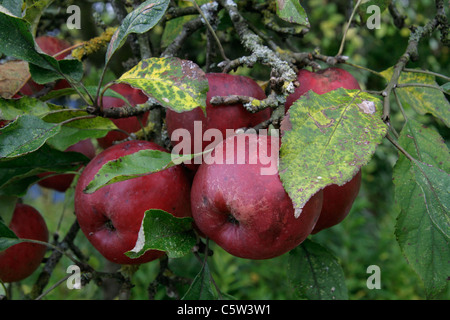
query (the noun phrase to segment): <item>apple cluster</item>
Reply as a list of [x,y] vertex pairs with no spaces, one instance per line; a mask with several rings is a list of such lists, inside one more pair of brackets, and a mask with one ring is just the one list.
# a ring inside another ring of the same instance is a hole
[[[82,170],[75,187],[75,214],[81,229],[89,241],[106,259],[119,264],[141,264],[157,259],[163,255],[162,251],[150,250],[135,260],[124,254],[135,247],[144,214],[148,209],[161,209],[177,217],[192,217],[195,229],[200,237],[207,237],[233,256],[249,259],[269,259],[282,255],[300,244],[310,235],[340,223],[348,214],[359,191],[361,182],[361,172],[343,186],[331,185],[316,193],[305,205],[300,216],[296,219],[292,201],[283,186],[277,171],[272,174],[260,174],[269,163],[277,163],[281,141],[279,136],[249,132],[237,133],[226,136],[226,131],[253,127],[271,117],[270,108],[253,114],[240,104],[213,106],[208,102],[215,96],[243,95],[263,100],[266,96],[259,85],[249,77],[217,73],[208,73],[207,78],[210,87],[207,96],[206,113],[199,107],[191,111],[179,113],[171,110],[166,110],[166,125],[170,137],[178,129],[185,129],[194,136],[194,122],[199,121],[203,132],[211,128],[216,129],[223,133],[223,139],[215,141],[213,150],[206,154],[201,164],[182,164],[136,178],[107,185],[92,193],[85,193],[84,189],[105,163],[142,150],[170,151],[153,142],[137,140],[123,141],[127,136],[124,132],[132,133],[141,129],[148,119],[148,112],[138,117],[111,119],[122,132],[112,131],[97,141],[101,151],[97,154],[91,140],[81,141],[65,150],[82,153],[92,160]],[[45,254],[45,246],[35,243],[21,242],[0,253],[0,279],[4,282],[13,282],[26,278],[37,269]],[[359,89],[359,84],[352,75],[342,69],[330,68],[317,72],[300,70],[298,74],[299,87],[287,99],[285,106],[286,113],[294,101],[311,90],[320,94],[342,87],[348,89]],[[37,210],[27,205],[18,203],[9,226],[19,238],[48,241],[48,232],[44,219]],[[43,187],[65,192],[73,182],[74,174],[41,173],[39,184]],[[125,97],[132,106],[146,102],[147,96],[141,91],[126,84],[115,84],[110,88]],[[44,52],[55,54],[70,46],[52,41],[38,42]],[[122,107],[124,100],[113,97],[103,97],[103,108]],[[211,145],[211,141],[201,141],[201,148]],[[36,85],[31,82],[26,87],[37,89]],[[172,148],[180,141],[171,139]]]
[[[162,209],[177,217],[192,217],[195,229],[200,237],[207,237],[231,254],[245,259],[270,259],[285,253],[302,243],[309,235],[338,224],[347,216],[359,191],[361,180],[361,172],[343,186],[331,185],[316,193],[303,208],[300,217],[295,218],[293,203],[283,186],[278,174],[260,174],[269,163],[277,162],[281,140],[278,136],[248,132],[225,135],[226,131],[253,127],[270,118],[271,113],[268,109],[255,113],[249,112],[240,104],[212,106],[209,102],[213,96],[243,95],[263,99],[267,96],[255,81],[248,77],[228,74],[208,73],[207,77],[209,85],[207,97],[206,113],[199,107],[191,111],[179,113],[168,109],[166,113],[166,124],[173,148],[181,142],[172,135],[179,129],[189,132],[192,137],[198,137],[194,123],[201,122],[201,133],[213,128],[223,133],[223,139],[214,141],[212,151],[207,153],[200,164],[185,163],[155,173],[105,186],[91,194],[82,192],[105,163],[140,150],[156,150],[171,152],[152,142],[142,141],[127,141],[109,146],[89,162],[83,171],[76,187],[75,198],[75,210],[81,229],[92,244],[102,255],[111,261],[122,264],[139,264],[154,260],[164,253],[152,249],[137,259],[128,258],[124,253],[135,247],[144,213],[150,209]],[[286,113],[295,100],[310,90],[320,94],[342,87],[349,89],[359,89],[358,82],[346,71],[335,67],[317,72],[302,70],[298,74],[300,86],[287,100]],[[191,140],[193,151],[195,143],[203,149],[212,142]],[[129,87],[130,91],[137,90]]]

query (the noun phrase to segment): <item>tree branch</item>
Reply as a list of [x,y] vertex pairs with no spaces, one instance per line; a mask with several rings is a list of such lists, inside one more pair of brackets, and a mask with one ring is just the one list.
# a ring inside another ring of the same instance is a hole
[[238,10],[236,3],[231,0],[219,0],[220,4],[224,7],[230,17],[234,27],[238,34],[244,47],[251,52],[250,56],[241,58],[237,61],[230,62],[224,61],[218,65],[223,68],[228,70],[239,64],[252,65],[257,62],[270,66],[272,69],[272,79],[276,79],[276,86],[272,87],[273,93],[267,99],[260,101],[253,99],[244,104],[245,108],[252,112],[256,112],[269,107],[274,108],[280,107],[284,104],[287,95],[293,92],[295,88],[293,83],[296,79],[296,73],[291,67],[288,62],[281,59],[278,54],[266,46],[262,44],[262,39],[250,29],[247,23]]
[[30,294],[30,299],[35,299],[41,295],[44,289],[48,283],[50,279],[52,273],[54,269],[63,255],[63,253],[67,248],[69,243],[73,243],[74,240],[80,228],[78,222],[75,220],[71,227],[64,238],[57,246],[60,250],[54,250],[46,262],[43,269],[40,274],[33,287]]
[[401,74],[409,61],[417,61],[419,56],[418,51],[418,46],[421,39],[432,34],[433,32],[443,24],[448,26],[447,19],[442,17],[443,7],[443,0],[436,0],[437,13],[434,19],[430,20],[425,26],[415,28],[411,33],[405,53],[400,58],[394,67],[393,74],[388,84],[382,93],[384,98],[383,105],[383,113],[382,120],[389,123],[390,111],[390,96],[394,88],[396,88]]

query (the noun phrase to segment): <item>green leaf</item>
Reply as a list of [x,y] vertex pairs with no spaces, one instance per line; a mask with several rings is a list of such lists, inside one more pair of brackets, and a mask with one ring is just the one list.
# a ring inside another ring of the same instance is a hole
[[23,1],[21,0],[0,0],[0,5],[4,7],[6,9],[13,15],[19,17],[23,16],[22,15],[22,9]]
[[141,256],[148,250],[155,250],[164,251],[169,258],[178,258],[190,253],[196,242],[196,236],[192,226],[193,219],[189,217],[180,218],[176,217],[169,213],[162,210],[155,209],[151,209],[145,212],[138,238],[135,247],[126,253],[129,258],[137,258]]
[[434,226],[444,234],[450,240],[450,215],[449,211],[450,199],[450,175],[442,170],[428,164],[417,161],[415,161],[414,170],[416,181],[423,193],[424,201],[426,205],[427,213]]
[[25,61],[41,66],[50,70],[54,70],[57,66],[56,59],[53,58],[44,54],[39,53],[33,37],[30,30],[30,24],[18,17],[16,17],[7,12],[0,7],[0,52],[1,52],[8,56],[12,56]]
[[29,62],[30,72],[33,78],[39,83],[44,83],[48,80],[64,79],[64,74],[75,80],[80,79],[83,67],[81,61],[75,60],[62,60],[58,61],[53,57],[43,53],[39,50],[33,37],[30,24],[22,18],[16,17],[2,7],[0,7],[0,52],[12,57]]
[[29,115],[23,115],[18,117],[15,121],[0,129],[0,137],[1,141],[0,148],[0,160],[7,158],[17,157],[37,150],[50,138],[56,135],[60,130],[60,125],[48,123],[35,116]]
[[157,100],[163,106],[178,112],[188,111],[200,107],[206,109],[206,94],[208,90],[208,82],[202,69],[190,60],[184,60],[174,57],[170,58],[151,58],[143,60],[136,66],[121,76],[117,81],[127,83],[134,87],[142,90],[149,96]]
[[142,150],[110,161],[104,164],[99,170],[92,181],[85,188],[84,192],[88,193],[92,193],[104,186],[117,182],[135,178],[147,174],[163,170],[175,165],[179,164],[184,160],[192,158],[192,155],[177,157],[173,157],[172,154],[164,151],[154,150]]
[[[65,109],[49,113],[44,116],[43,120],[49,123],[53,123],[57,124],[62,123],[60,132],[54,136],[48,139],[47,143],[57,149],[63,151],[72,145],[82,140],[90,138],[100,138],[105,136],[108,132],[117,128],[115,124],[110,119],[99,117],[90,118],[88,113],[82,110],[70,109]],[[79,118],[78,120],[68,121],[68,120]]]
[[300,246],[290,251],[288,263],[288,276],[290,284],[296,295],[300,298],[311,300],[344,300],[348,299],[348,291],[346,286],[344,273],[336,258],[326,249],[320,245],[308,239],[306,239]]
[[88,163],[89,158],[78,152],[65,152],[56,150],[44,144],[40,149],[36,151],[17,158],[0,161],[0,195],[9,196],[21,196],[27,191],[28,187],[39,180],[38,173],[51,171],[56,172],[65,172],[78,170],[79,166]]
[[448,93],[450,93],[450,82],[448,82],[446,83],[441,86],[442,90],[443,90]]
[[448,270],[448,261],[450,261],[449,230],[448,224],[449,214],[448,208],[449,202],[449,191],[450,153],[443,139],[435,130],[425,127],[413,120],[409,119],[400,134],[399,143],[411,156],[418,160],[411,161],[401,153],[394,169],[393,175],[395,198],[398,210],[398,216],[395,231],[398,242],[403,253],[410,264],[424,282],[427,297],[435,297],[447,286]]
[[31,26],[32,34],[35,35],[37,27],[39,23],[41,17],[44,11],[51,5],[54,0],[26,0],[25,2],[26,4],[24,19],[29,22]]
[[0,252],[7,249],[9,247],[18,243],[22,242],[15,234],[12,230],[7,227],[2,220],[1,218],[0,221]]
[[310,25],[307,15],[304,9],[300,4],[299,0],[276,0],[277,10],[277,15],[282,19],[290,23],[298,24],[304,26],[309,27]]
[[161,47],[165,48],[166,47],[172,43],[175,39],[181,32],[183,29],[184,24],[192,20],[196,17],[198,16],[195,15],[186,15],[169,20],[166,24],[162,35],[161,43]]
[[188,290],[182,298],[182,300],[216,300],[217,296],[214,289],[214,285],[211,279],[211,275],[208,264],[204,263],[199,273],[197,274]]
[[43,84],[65,78],[60,74],[62,73],[72,82],[78,82],[82,80],[83,76],[83,67],[82,63],[78,60],[72,59],[66,59],[58,61],[58,66],[61,73],[57,72],[53,70],[48,70],[39,66],[31,64],[29,66],[30,73],[34,81],[39,84]]
[[[43,102],[37,99],[28,97],[24,97],[20,99],[0,99],[0,119],[13,120],[20,116],[27,115],[39,117],[50,126],[52,123],[60,127],[59,132],[48,138],[46,142],[57,149],[63,151],[72,145],[82,140],[90,138],[100,138],[105,136],[108,132],[117,128],[115,124],[109,119],[101,117],[89,118],[82,119],[91,115],[84,111],[75,109],[64,109],[63,107],[49,103]],[[115,91],[107,90],[108,96]],[[68,121],[68,120],[79,118],[78,120]],[[29,132],[24,134],[28,136]],[[15,132],[16,135],[21,133]]]
[[282,135],[279,174],[284,187],[292,199],[295,209],[295,215],[299,216],[304,205],[318,191],[331,184],[342,185],[352,179],[363,165],[368,163],[376,149],[377,145],[381,142],[387,131],[387,127],[381,119],[382,104],[379,98],[358,90],[346,90],[342,88],[320,95],[311,91],[293,104],[281,125]]
[[[399,84],[418,84],[418,86],[405,87],[397,88],[395,89],[403,106],[412,108],[419,114],[423,115],[428,113],[443,121],[446,126],[450,126],[450,104],[442,91],[433,88],[423,87],[419,85],[425,85],[439,87],[435,80],[435,76],[417,72],[402,72],[398,81]],[[390,82],[393,73],[393,69],[392,67],[380,73]]]
[[11,221],[16,204],[17,200],[18,200],[16,196],[1,196],[0,194],[0,217],[8,226],[10,222]]
[[[77,94],[77,91],[73,88],[63,88],[65,89],[53,90],[49,92],[49,93],[39,99],[42,101],[47,101],[53,99],[60,98],[58,97],[68,96],[73,94]],[[111,89],[107,89],[103,95],[103,97],[113,97],[125,100],[125,98],[121,95],[115,91]],[[95,96],[96,94],[97,87],[95,86],[85,86],[86,91],[92,96]],[[101,88],[102,92],[103,88]]]
[[41,117],[48,113],[52,112],[56,110],[61,110],[63,107],[49,103],[43,102],[35,98],[25,96],[19,99],[6,99],[0,98],[0,119],[7,120],[13,120],[19,116],[27,114],[39,117]]
[[156,25],[164,15],[165,12],[170,2],[169,0],[149,0],[144,2],[126,16],[121,25],[114,34],[108,46],[106,54],[106,65],[114,53],[118,49],[123,46],[128,35],[132,33],[145,33]]

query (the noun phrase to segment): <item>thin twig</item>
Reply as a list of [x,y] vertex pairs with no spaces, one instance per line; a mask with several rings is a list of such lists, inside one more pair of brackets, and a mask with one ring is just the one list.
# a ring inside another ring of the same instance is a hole
[[[398,82],[402,72],[407,64],[410,60],[415,61],[418,59],[418,47],[420,40],[424,37],[429,35],[438,27],[440,23],[436,17],[431,20],[423,27],[418,27],[411,33],[405,53],[402,55],[396,64],[393,69],[393,74],[388,84],[384,90],[382,94],[384,98],[383,105],[383,114],[382,118],[384,122],[389,122],[390,112],[390,95],[393,90],[398,86]],[[439,3],[439,0],[436,1]]]
[[229,61],[229,60],[226,55],[222,45],[214,30],[209,22],[209,20],[206,16],[201,8],[200,8],[195,0],[189,0],[194,6],[198,11],[204,20],[204,22],[210,32],[214,38],[217,44],[222,57],[225,61]]
[[409,160],[413,162],[416,161],[402,146],[397,143],[398,142],[387,134],[386,137],[398,150],[406,156]]
[[70,274],[59,280],[55,283],[48,289],[41,294],[33,300],[40,300],[54,289],[64,282],[73,275]]
[[345,29],[341,43],[337,56],[341,56],[343,52],[347,33],[352,21],[357,9],[362,1],[363,0],[358,0],[358,1],[354,9],[353,10]]

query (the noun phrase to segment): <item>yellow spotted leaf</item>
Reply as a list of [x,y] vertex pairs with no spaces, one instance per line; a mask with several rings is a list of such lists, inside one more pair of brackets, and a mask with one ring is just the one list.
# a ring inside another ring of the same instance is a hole
[[284,187],[294,203],[296,218],[300,215],[303,207],[312,196],[325,187],[332,184],[342,185],[352,179],[363,165],[367,164],[371,158],[377,146],[387,133],[387,125],[381,120],[382,104],[379,98],[367,93],[356,90],[346,90],[341,88],[322,95],[315,94],[312,90],[293,104],[289,110],[288,114],[282,122],[282,142],[281,146],[279,174]]
[[191,110],[198,107],[206,109],[206,94],[208,90],[208,83],[204,71],[192,61],[184,60],[174,57],[168,58],[151,58],[143,60],[140,63],[120,77],[116,82],[125,82],[136,88],[143,90],[148,96],[158,101],[164,107],[169,108],[177,112],[182,112]]
[[[400,87],[395,89],[403,106],[412,108],[417,112],[422,115],[429,113],[443,121],[445,125],[450,126],[450,105],[443,92],[428,86],[434,86],[439,87],[435,80],[435,76],[417,72],[402,72],[397,84],[417,84],[417,86]],[[390,68],[380,73],[387,79],[385,80],[390,81],[394,70]]]

